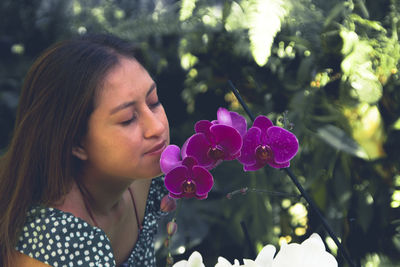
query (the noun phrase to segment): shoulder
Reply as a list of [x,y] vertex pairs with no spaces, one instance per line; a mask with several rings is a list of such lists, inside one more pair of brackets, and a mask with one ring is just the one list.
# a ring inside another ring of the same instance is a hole
[[162,212],[160,208],[161,200],[168,192],[164,185],[164,181],[163,177],[158,177],[153,179],[152,179],[147,199],[146,210],[145,217],[143,223],[143,228],[139,235],[138,239],[132,252],[127,262],[135,266],[156,266],[154,246],[154,237],[157,231],[159,217],[167,213]]
[[44,263],[30,257],[22,253],[18,252],[17,252],[14,257],[14,266],[19,267],[49,267],[50,265]]
[[55,267],[60,266],[67,266],[71,261],[74,265],[91,266],[113,266],[115,265],[112,251],[109,240],[103,231],[99,228],[93,227],[83,220],[63,211],[57,209],[44,207],[34,207],[28,212],[26,222],[21,232],[16,248],[18,251],[40,261]]

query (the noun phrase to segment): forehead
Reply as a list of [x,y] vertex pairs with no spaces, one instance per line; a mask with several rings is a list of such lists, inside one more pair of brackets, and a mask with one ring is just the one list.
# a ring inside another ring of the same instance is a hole
[[149,87],[154,82],[146,70],[136,60],[122,57],[117,64],[108,71],[103,80],[101,88],[98,92],[96,99],[96,106],[103,105],[111,106],[120,104],[122,102],[136,100],[146,94]]

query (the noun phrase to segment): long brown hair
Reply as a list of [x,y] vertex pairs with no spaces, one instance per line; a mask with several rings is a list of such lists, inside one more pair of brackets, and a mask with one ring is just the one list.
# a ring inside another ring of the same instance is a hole
[[72,148],[79,144],[80,140],[86,134],[89,117],[93,111],[95,104],[94,100],[107,72],[118,63],[121,56],[133,58],[134,49],[130,43],[110,35],[92,35],[58,43],[49,48],[34,62],[27,75],[21,92],[13,136],[6,153],[0,160],[0,266],[11,266],[12,258],[19,233],[25,221],[26,213],[31,205],[49,205],[58,201],[69,191],[72,180],[79,168],[79,160],[72,156]]

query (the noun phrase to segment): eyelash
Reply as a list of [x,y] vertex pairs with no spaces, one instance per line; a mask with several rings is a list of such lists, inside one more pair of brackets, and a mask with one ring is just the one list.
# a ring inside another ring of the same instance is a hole
[[[132,116],[132,118],[126,121],[121,122],[121,125],[126,126],[130,125],[130,124],[136,120],[136,116]],[[154,109],[161,105],[161,102],[159,101],[155,102],[157,103],[151,104],[148,106],[152,109]]]
[[160,103],[162,102],[158,101],[154,103],[149,105],[151,109],[152,107],[153,109],[156,108],[162,104]]
[[132,118],[126,121],[122,122],[121,123],[122,126],[127,126],[132,123],[132,122],[136,120],[136,116],[133,116]]

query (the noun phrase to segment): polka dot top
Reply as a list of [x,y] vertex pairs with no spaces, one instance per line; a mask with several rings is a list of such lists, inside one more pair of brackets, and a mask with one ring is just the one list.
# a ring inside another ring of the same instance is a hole
[[[99,228],[92,226],[85,221],[69,213],[53,208],[38,206],[33,206],[27,214],[27,219],[23,228],[16,247],[18,251],[47,264],[55,267],[90,266],[111,267],[116,265],[110,242],[104,231]],[[153,238],[157,230],[157,222],[160,216],[164,214],[160,209],[160,202],[162,198],[167,192],[164,186],[163,179],[160,177],[152,180],[147,202],[143,226],[136,243],[129,257],[120,267],[149,266],[156,266],[154,246]]]

